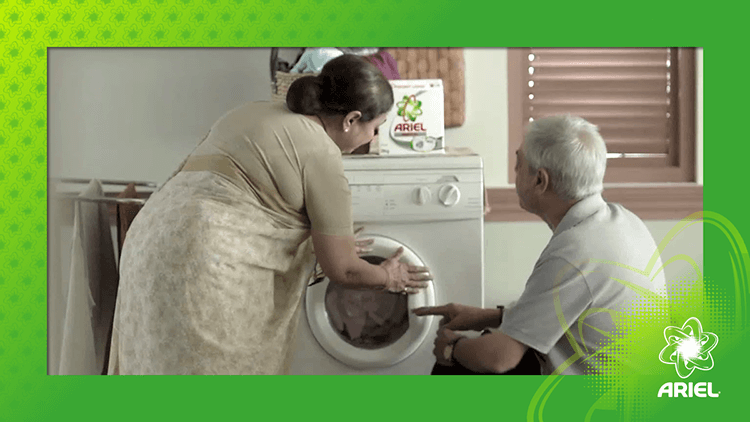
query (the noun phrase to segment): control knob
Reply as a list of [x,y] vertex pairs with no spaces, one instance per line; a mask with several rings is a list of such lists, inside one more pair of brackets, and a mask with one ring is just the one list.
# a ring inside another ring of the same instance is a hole
[[415,200],[418,205],[423,205],[427,203],[431,200],[432,193],[428,187],[421,186],[415,190]]
[[459,201],[460,197],[460,191],[457,186],[451,184],[442,186],[439,190],[438,195],[439,200],[444,206],[449,207],[456,205]]

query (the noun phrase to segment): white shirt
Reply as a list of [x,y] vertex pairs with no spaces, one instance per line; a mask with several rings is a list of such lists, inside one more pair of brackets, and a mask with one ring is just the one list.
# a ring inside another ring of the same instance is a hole
[[604,354],[591,358],[607,342],[608,336],[615,329],[611,312],[622,312],[634,305],[634,301],[656,292],[664,293],[665,280],[655,241],[645,225],[637,216],[620,205],[605,202],[600,195],[596,194],[579,201],[566,213],[537,262],[516,305],[506,312],[499,330],[516,340],[542,353],[542,374],[589,374],[598,372],[596,362],[603,364],[609,357]]

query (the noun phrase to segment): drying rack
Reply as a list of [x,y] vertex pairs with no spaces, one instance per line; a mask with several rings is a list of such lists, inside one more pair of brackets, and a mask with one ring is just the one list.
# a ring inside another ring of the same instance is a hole
[[[117,233],[112,245],[115,254],[114,258],[115,272],[119,270],[121,248],[124,231],[121,237],[122,224],[120,211],[128,204],[143,205],[158,186],[155,182],[75,178],[49,178],[49,198],[54,200],[51,205],[49,229],[49,254],[51,274],[58,271],[62,272],[62,241],[61,226],[75,221],[77,210],[83,206],[80,202],[91,202],[99,204],[97,208],[107,208],[108,223],[111,224],[116,221]],[[98,196],[81,196],[81,185],[88,186],[93,180],[97,180],[103,186],[109,186],[110,192],[104,192]],[[116,196],[119,192],[111,191],[113,186],[120,186],[124,187],[131,184],[142,189],[137,192],[138,198],[121,198]],[[106,375],[108,367],[112,329],[111,321],[105,321],[109,324],[108,332],[105,342],[105,357],[102,368],[102,375]],[[118,280],[102,279],[96,282],[113,284],[106,285],[111,292],[117,293]],[[62,275],[56,278],[50,275],[50,284],[57,283],[59,293],[64,288]],[[66,305],[60,300],[56,300],[54,306],[56,310],[62,309],[66,313]],[[111,303],[112,308],[107,308],[107,312],[114,314],[115,297]],[[109,230],[105,230],[105,234],[113,234]],[[63,338],[62,332],[58,332],[59,338]],[[105,284],[100,284],[99,288],[104,289]],[[60,316],[59,311],[53,315]],[[102,226],[97,225],[97,231]],[[61,342],[58,347],[62,348]],[[64,296],[54,296],[58,298]]]
[[[66,199],[78,201],[92,202],[114,204],[145,204],[146,198],[122,198],[106,196],[98,196],[84,197],[75,192],[59,192],[54,195],[59,199]],[[157,188],[157,184],[153,182],[143,181],[132,181],[112,180],[96,179],[103,185],[125,186],[132,184],[137,187]],[[53,181],[62,184],[89,184],[93,179],[76,178],[54,178]]]

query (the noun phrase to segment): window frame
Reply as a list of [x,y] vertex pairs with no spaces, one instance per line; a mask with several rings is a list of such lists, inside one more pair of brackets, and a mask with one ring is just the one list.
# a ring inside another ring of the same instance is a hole
[[[679,118],[677,125],[679,144],[676,157],[672,159],[673,167],[636,167],[608,166],[603,195],[608,201],[620,203],[644,219],[655,220],[681,219],[703,208],[703,186],[696,182],[696,118],[697,113],[696,94],[696,64],[694,48],[678,48],[677,109]],[[524,72],[528,50],[523,48],[508,48],[508,111],[509,115],[508,162],[508,180],[510,184],[515,184],[515,152],[521,145],[525,124],[523,115],[524,85],[526,78]],[[519,208],[514,188],[488,188],[489,204],[492,210],[484,219],[488,221],[527,221],[539,218]]]

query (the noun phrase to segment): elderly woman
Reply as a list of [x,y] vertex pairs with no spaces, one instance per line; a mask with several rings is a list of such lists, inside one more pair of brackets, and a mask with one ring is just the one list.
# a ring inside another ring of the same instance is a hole
[[222,117],[169,181],[151,197],[132,224],[122,251],[119,288],[109,363],[109,374],[286,374],[303,291],[316,256],[325,275],[339,285],[411,294],[426,286],[430,276],[426,268],[409,266],[399,261],[402,250],[377,266],[358,257],[352,223],[350,191],[343,170],[341,155],[373,140],[393,103],[392,87],[377,68],[359,56],[343,55],[327,63],[319,76],[300,77],[289,89],[286,105],[263,102],[245,104]]

